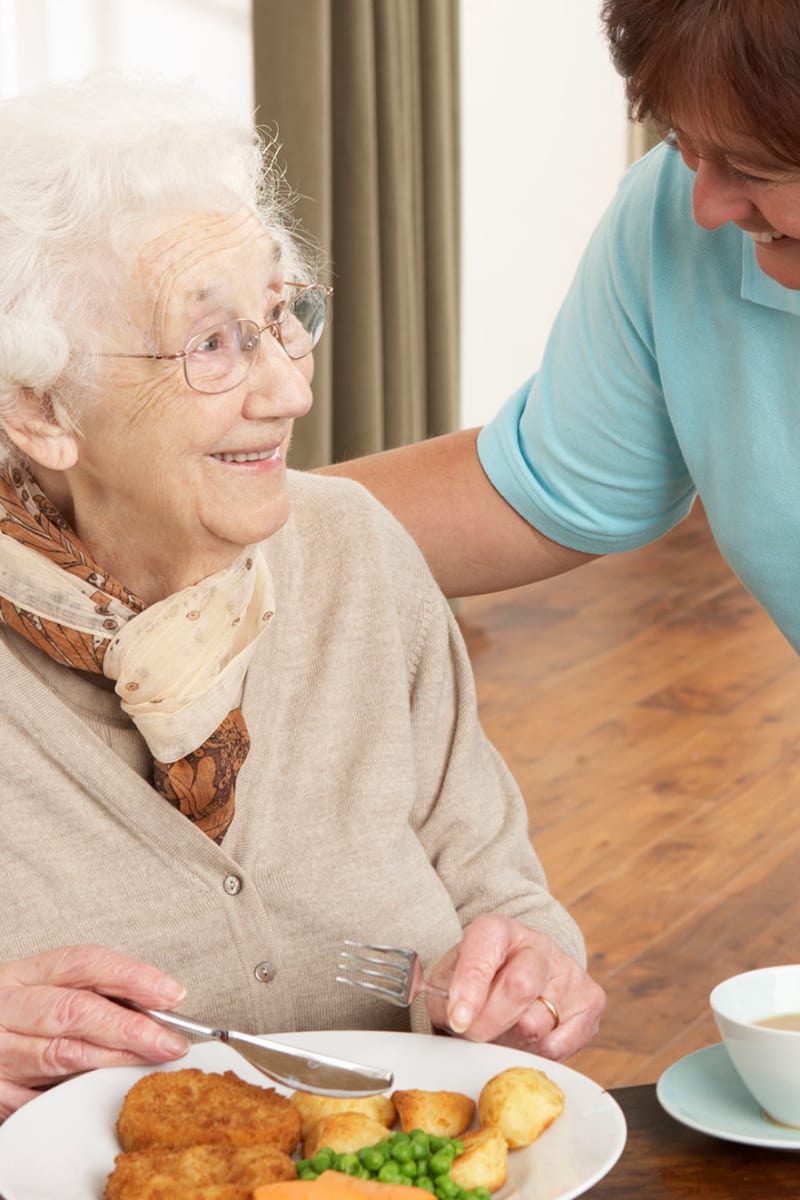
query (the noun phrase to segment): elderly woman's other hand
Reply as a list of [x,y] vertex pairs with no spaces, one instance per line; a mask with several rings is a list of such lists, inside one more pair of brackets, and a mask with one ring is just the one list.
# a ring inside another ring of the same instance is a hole
[[71,1075],[101,1067],[160,1063],[181,1057],[190,1047],[185,1038],[160,1026],[143,1015],[117,1005],[99,993],[127,998],[149,1008],[172,1008],[181,1001],[185,991],[179,983],[148,963],[123,956],[104,946],[76,945],[54,949],[0,966],[0,1121],[38,1094],[37,1090]]
[[431,982],[448,981],[449,993],[446,1003],[437,996],[428,995],[428,1007],[434,1023],[470,1040],[497,1043],[536,1053],[552,1059],[565,1059],[586,1045],[596,1032],[605,1007],[605,991],[547,935],[530,930],[511,918],[498,915],[480,915],[465,930],[461,942],[447,953],[431,972]]

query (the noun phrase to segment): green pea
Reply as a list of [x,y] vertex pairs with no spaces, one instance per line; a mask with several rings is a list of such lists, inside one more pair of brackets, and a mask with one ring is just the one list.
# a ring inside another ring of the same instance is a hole
[[357,1155],[353,1153],[344,1153],[338,1156],[335,1169],[348,1175],[356,1175],[360,1168],[361,1164]]
[[439,1149],[431,1157],[429,1161],[429,1173],[434,1179],[438,1176],[447,1174],[452,1166],[454,1158],[452,1151],[447,1149]]
[[413,1160],[414,1157],[413,1146],[409,1139],[405,1141],[399,1141],[391,1147],[391,1157],[402,1163],[407,1163]]
[[412,1140],[411,1142],[414,1159],[420,1161],[427,1158],[430,1153],[430,1138],[425,1134],[421,1132],[412,1134]]
[[387,1158],[387,1151],[382,1148],[378,1145],[366,1147],[359,1151],[358,1156],[362,1165],[370,1172],[377,1173]]
[[413,1185],[432,1193],[435,1191],[434,1181],[427,1175],[417,1175],[413,1182]]
[[448,1173],[434,1175],[435,1194],[442,1200],[454,1200],[460,1191],[459,1185],[455,1183]]
[[449,1144],[449,1139],[442,1136],[430,1136],[429,1142],[431,1153],[434,1153],[438,1151]]
[[381,1167],[378,1172],[378,1181],[388,1183],[397,1183],[401,1181],[401,1171],[399,1162],[393,1159],[389,1159]]
[[413,1159],[406,1162],[402,1162],[400,1165],[401,1176],[405,1179],[412,1179],[416,1176],[418,1169],[416,1162]]
[[318,1177],[318,1172],[317,1174],[309,1164],[301,1167],[299,1163],[297,1166],[297,1175],[300,1180],[315,1181]]
[[330,1148],[325,1148],[314,1155],[310,1161],[311,1167],[319,1174],[331,1168],[334,1158],[334,1153]]
[[457,1157],[464,1153],[464,1147],[463,1142],[457,1139],[453,1139],[450,1143],[455,1155]]

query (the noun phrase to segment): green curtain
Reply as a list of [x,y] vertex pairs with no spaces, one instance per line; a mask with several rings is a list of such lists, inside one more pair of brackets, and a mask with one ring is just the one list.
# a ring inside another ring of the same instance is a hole
[[650,120],[642,122],[628,122],[628,160],[629,164],[634,162],[663,140],[663,132]]
[[277,132],[288,184],[299,196],[296,211],[302,226],[322,249],[328,266],[321,280],[334,285],[333,320],[316,353],[315,406],[295,428],[291,465],[310,469],[457,429],[459,410],[459,109],[458,0],[253,0],[254,70],[257,122]]

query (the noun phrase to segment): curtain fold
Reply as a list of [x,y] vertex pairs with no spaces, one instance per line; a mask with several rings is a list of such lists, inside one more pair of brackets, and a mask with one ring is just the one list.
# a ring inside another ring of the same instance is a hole
[[328,265],[322,281],[334,284],[333,320],[316,354],[315,406],[296,427],[291,462],[307,469],[457,429],[459,408],[459,128],[458,0],[253,0],[254,74],[258,123],[276,130],[288,185],[298,194],[297,215],[303,227],[321,247]]
[[664,136],[663,132],[650,120],[642,122],[629,121],[628,126],[628,159],[629,165],[637,160],[662,141]]

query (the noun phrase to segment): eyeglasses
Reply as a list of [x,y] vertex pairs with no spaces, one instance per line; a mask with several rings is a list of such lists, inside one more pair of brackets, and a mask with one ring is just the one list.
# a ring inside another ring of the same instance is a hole
[[308,355],[318,343],[325,326],[329,298],[334,290],[328,286],[287,283],[282,290],[281,298],[274,307],[272,317],[263,327],[248,319],[233,319],[205,330],[189,340],[181,354],[108,354],[103,357],[182,361],[186,380],[191,389],[204,394],[220,394],[236,388],[246,377],[257,359],[263,333],[269,331],[291,359],[298,360]]

